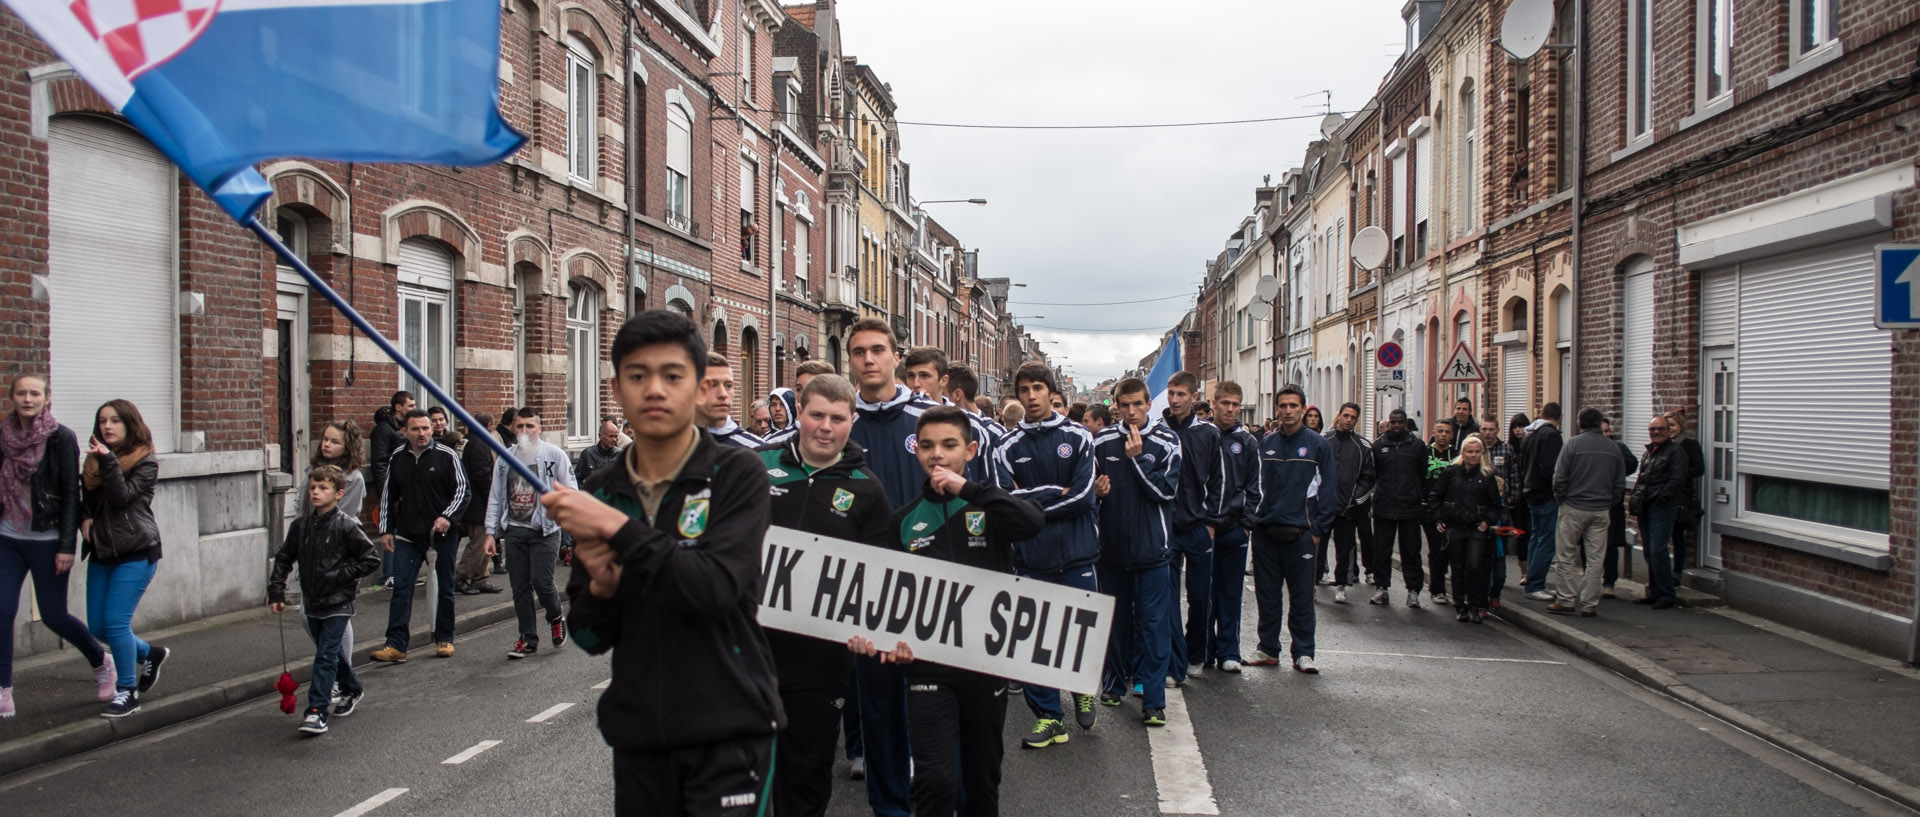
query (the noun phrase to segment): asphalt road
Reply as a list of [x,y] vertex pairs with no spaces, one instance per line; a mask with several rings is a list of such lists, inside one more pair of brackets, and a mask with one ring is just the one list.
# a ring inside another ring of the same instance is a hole
[[[1153,736],[1138,721],[1137,699],[1103,714],[1095,730],[1036,753],[1016,745],[1032,720],[1019,702],[1010,709],[1002,813],[1082,817],[1200,813],[1231,815],[1780,815],[1912,814],[1754,739],[1500,624],[1459,625],[1448,611],[1391,606],[1333,605],[1324,587],[1319,608],[1319,676],[1253,667],[1237,677],[1209,672],[1173,696],[1189,714]],[[292,816],[605,814],[611,810],[610,756],[595,727],[593,705],[608,665],[569,646],[522,661],[505,660],[512,627],[502,624],[461,637],[457,656],[366,668],[369,696],[355,715],[334,720],[330,735],[308,740],[270,698],[0,780],[0,815],[124,814]],[[862,785],[841,780],[832,815],[868,815]]]

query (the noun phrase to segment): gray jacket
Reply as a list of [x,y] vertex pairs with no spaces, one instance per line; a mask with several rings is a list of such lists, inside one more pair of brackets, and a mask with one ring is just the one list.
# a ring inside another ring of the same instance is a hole
[[[493,481],[487,502],[486,531],[491,536],[501,536],[509,525],[537,529],[544,535],[559,531],[558,524],[548,519],[535,494],[531,498],[530,517],[524,520],[513,519],[511,512],[513,494],[523,491],[530,494],[531,490],[519,476],[510,470],[504,458],[497,458],[494,466]],[[571,463],[564,450],[543,440],[530,467],[546,482],[577,488]],[[518,447],[510,447],[511,451],[519,455]]]
[[1583,431],[1568,440],[1562,448],[1554,468],[1552,482],[1553,495],[1560,504],[1587,511],[1605,511],[1619,503],[1624,496],[1626,469],[1620,446],[1596,429]]

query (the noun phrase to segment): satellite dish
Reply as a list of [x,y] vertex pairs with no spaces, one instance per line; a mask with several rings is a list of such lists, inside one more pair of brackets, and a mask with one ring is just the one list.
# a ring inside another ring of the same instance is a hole
[[1533,56],[1546,44],[1554,24],[1554,11],[1552,0],[1514,0],[1505,13],[1501,26],[1500,46],[1514,58],[1524,60]]
[[1257,299],[1248,303],[1247,310],[1248,316],[1254,320],[1265,321],[1269,319],[1271,312],[1271,303],[1267,301]]
[[1323,137],[1331,141],[1336,139],[1338,129],[1345,124],[1346,118],[1338,113],[1329,113],[1322,120],[1319,127]]
[[1260,300],[1269,301],[1276,297],[1280,289],[1280,283],[1276,276],[1267,275],[1258,279],[1256,286],[1256,292]]
[[1369,226],[1357,232],[1351,241],[1350,250],[1353,261],[1363,269],[1371,271],[1377,268],[1386,260],[1389,250],[1389,240],[1384,230],[1377,226]]

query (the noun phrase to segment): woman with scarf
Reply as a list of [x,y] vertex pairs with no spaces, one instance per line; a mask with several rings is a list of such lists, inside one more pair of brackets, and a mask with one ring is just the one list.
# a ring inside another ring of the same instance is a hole
[[55,421],[48,409],[49,391],[45,377],[22,374],[13,380],[9,392],[13,410],[0,421],[0,623],[0,701],[0,720],[15,714],[12,686],[13,626],[24,582],[30,574],[45,626],[76,647],[94,670],[101,702],[112,699],[116,674],[114,661],[81,621],[68,612],[68,576],[75,559],[80,500],[78,475],[79,451],[75,433]]
[[155,684],[170,650],[150,645],[133,634],[131,623],[138,604],[152,580],[163,551],[151,506],[158,475],[149,429],[135,405],[118,398],[102,405],[98,410],[81,475],[84,517],[80,527],[92,565],[88,572],[88,622],[92,633],[112,651],[117,671],[116,690],[102,717],[122,718],[140,710],[140,697]]

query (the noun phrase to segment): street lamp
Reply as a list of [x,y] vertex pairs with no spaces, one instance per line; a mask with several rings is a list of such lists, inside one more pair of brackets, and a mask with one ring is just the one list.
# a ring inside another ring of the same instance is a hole
[[916,202],[920,205],[955,203],[965,203],[980,206],[984,206],[988,204],[987,200],[983,198],[972,198],[968,199],[936,200]]
[[1009,316],[1015,319],[1038,320],[1046,319],[1046,316],[1042,315],[1021,316],[1017,315],[1013,315]]

